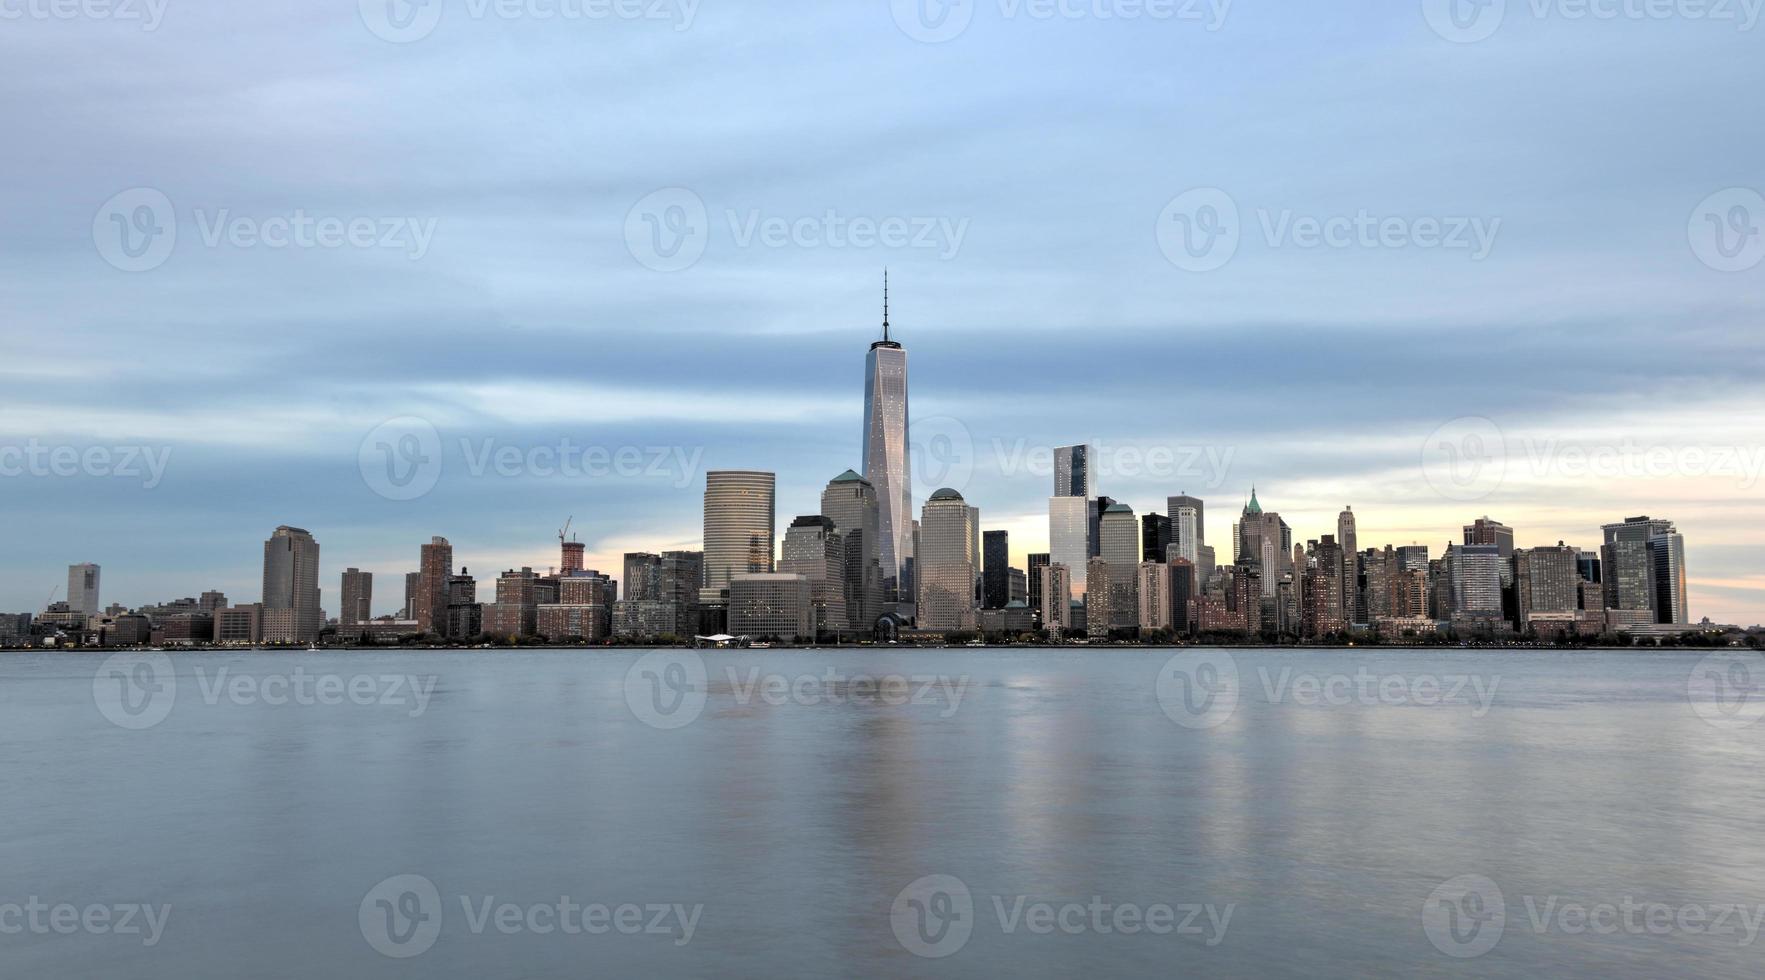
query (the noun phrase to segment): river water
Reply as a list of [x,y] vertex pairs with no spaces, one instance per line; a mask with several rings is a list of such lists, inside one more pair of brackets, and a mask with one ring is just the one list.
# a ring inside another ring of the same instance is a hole
[[1692,652],[1129,650],[266,652],[152,655],[16,654],[0,660],[0,974],[15,977],[691,977],[833,975],[1069,977],[1077,975],[1759,977],[1765,963],[1756,932],[1765,909],[1765,724],[1760,661]]

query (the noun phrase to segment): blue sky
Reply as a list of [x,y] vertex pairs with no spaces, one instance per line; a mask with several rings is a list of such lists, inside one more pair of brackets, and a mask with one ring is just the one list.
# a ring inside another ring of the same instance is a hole
[[[880,269],[892,269],[896,336],[909,346],[920,468],[963,491],[1023,554],[1045,544],[1048,484],[1035,452],[1092,441],[1112,467],[1099,488],[1145,512],[1185,489],[1208,499],[1215,542],[1251,487],[1305,539],[1330,532],[1344,503],[1359,513],[1361,544],[1443,543],[1485,512],[1517,527],[1521,544],[1598,544],[1598,524],[1641,513],[1675,519],[1687,536],[1694,618],[1765,621],[1765,446],[1763,205],[1765,35],[1747,2],[1717,21],[1669,5],[1661,16],[1574,17],[1575,3],[1509,0],[1454,28],[1437,2],[976,4],[668,2],[631,7],[453,0],[401,10],[376,0],[270,4],[170,1],[66,16],[20,0],[2,20],[0,284],[0,609],[37,610],[75,560],[105,565],[105,598],[135,605],[215,589],[255,599],[263,538],[282,522],[311,528],[323,546],[326,599],[346,564],[379,573],[376,612],[392,612],[421,542],[441,533],[477,574],[556,563],[555,532],[567,515],[604,568],[625,550],[696,547],[705,468],[777,470],[780,525],[813,510],[825,480],[858,463],[863,353],[877,331]],[[429,458],[434,485],[412,500],[373,474],[380,442]],[[571,445],[609,452],[581,476],[553,473],[550,452]],[[123,464],[137,450],[164,464],[156,477]],[[1476,458],[1458,471],[1443,446]]]

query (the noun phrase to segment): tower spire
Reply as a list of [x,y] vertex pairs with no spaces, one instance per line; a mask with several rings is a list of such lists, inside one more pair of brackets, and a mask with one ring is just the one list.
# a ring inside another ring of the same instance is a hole
[[889,294],[888,271],[885,266],[884,275],[883,318],[884,342],[889,341],[889,330],[890,326],[889,317]]

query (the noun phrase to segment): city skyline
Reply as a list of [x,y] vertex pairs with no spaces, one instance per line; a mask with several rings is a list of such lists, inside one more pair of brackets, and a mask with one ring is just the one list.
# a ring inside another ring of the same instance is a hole
[[[1196,566],[1193,595],[1227,562],[1259,568],[1254,590],[1278,609],[1315,621],[1368,622],[1381,615],[1423,616],[1438,562],[1429,563],[1429,542],[1385,546],[1385,556],[1416,576],[1417,598],[1408,602],[1391,591],[1408,587],[1378,571],[1378,545],[1366,548],[1365,588],[1384,590],[1375,600],[1357,594],[1360,585],[1346,574],[1356,566],[1357,518],[1351,504],[1336,516],[1335,533],[1308,538],[1275,512],[1264,513],[1253,484],[1239,519],[1232,522],[1232,555],[1221,555],[1206,543],[1205,498],[1185,492],[1165,498],[1167,515],[1150,509],[1138,517],[1132,506],[1098,491],[1098,476],[1108,460],[1091,444],[1054,447],[1044,455],[1054,495],[1047,499],[1047,536],[1016,549],[1006,545],[1011,531],[984,525],[979,507],[966,502],[959,489],[944,485],[926,496],[924,514],[957,513],[958,525],[941,516],[930,539],[939,556],[934,593],[942,598],[933,629],[973,629],[983,602],[982,535],[1020,576],[1040,546],[1071,583],[1073,598],[1103,608],[1088,624],[1095,639],[1115,627],[1148,625],[1141,591],[1169,592],[1170,582],[1147,579],[1139,564],[1186,558]],[[779,579],[796,530],[818,535],[796,546],[795,568],[818,568],[826,539],[826,571],[839,579],[817,586],[815,623],[826,621],[829,589],[837,591],[837,619],[844,621],[848,606],[869,621],[873,612],[897,608],[884,587],[887,572],[878,568],[875,585],[855,567],[847,580],[846,561],[880,565],[882,551],[905,532],[904,555],[917,551],[921,525],[916,519],[893,533],[879,533],[885,510],[873,482],[848,469],[828,482],[813,516],[800,516],[779,533],[776,472],[746,469],[705,472],[701,512],[703,530],[694,559],[702,588],[698,603],[726,608],[736,578],[759,575]],[[923,472],[972,478],[973,441],[943,425],[937,442],[908,435],[906,350],[890,336],[888,279],[884,271],[882,339],[871,344],[865,365],[862,455],[903,509],[916,503],[907,475],[914,454],[926,453]],[[1659,610],[1664,622],[1690,622],[1686,547],[1674,521],[1640,516],[1600,525],[1604,540],[1592,549],[1557,546],[1578,570],[1583,560],[1621,570],[1597,589],[1603,608],[1634,609],[1630,593],[1644,587],[1643,608]],[[264,636],[303,643],[318,637],[320,599],[319,545],[305,529],[281,525],[265,544],[261,606]],[[464,581],[469,604],[472,578],[455,574],[451,542],[439,535],[422,547],[418,572],[403,572],[407,586],[399,615],[442,637],[471,634],[438,625],[459,603],[452,583]],[[1461,527],[1466,554],[1500,557],[1500,580],[1492,594],[1466,593],[1463,580],[1446,586],[1459,606],[1502,613],[1503,595],[1528,566],[1515,560],[1517,536],[1513,527],[1484,515]],[[1443,457],[1431,460],[1426,445],[1419,465],[1435,492],[1450,498],[1473,489],[1461,503],[1493,495],[1483,478],[1491,460],[1462,458],[1482,450],[1484,431],[1474,426],[1470,439],[1457,432]],[[352,565],[344,572],[337,619],[346,626],[383,614],[372,607],[372,574]],[[588,546],[568,534],[574,515],[558,533],[559,565],[511,565],[498,582],[498,602],[511,575],[531,582],[535,566],[570,574],[583,570]],[[69,564],[67,607],[95,616],[100,564]],[[1311,596],[1306,567],[1320,561],[1339,570],[1327,596]],[[361,478],[380,495],[395,499],[403,481],[385,482],[364,454]],[[951,584],[962,579],[973,586],[974,605],[958,616]],[[650,551],[628,552],[622,556],[628,584],[636,561],[659,559]],[[1519,603],[1519,622],[1526,623],[1528,601],[1524,586],[1507,600]],[[911,621],[914,595],[900,595],[901,621]],[[861,489],[870,510],[851,509],[849,493]],[[1241,585],[1228,578],[1220,587],[1228,605]],[[853,546],[849,532],[856,528],[874,536]],[[1458,554],[1455,538],[1447,538],[1441,557]],[[395,464],[392,444],[382,443],[388,467]],[[1104,574],[1103,581],[1087,589],[1087,573]],[[825,514],[832,510],[851,526],[841,528]],[[1662,534],[1670,536],[1671,548],[1654,546]],[[607,593],[606,605],[632,592]],[[1026,457],[1026,469],[1035,470],[1038,460]],[[1564,585],[1553,585],[1556,606]],[[1549,553],[1548,544],[1524,555]],[[1642,551],[1623,551],[1626,540]],[[664,547],[663,555],[688,553]]]

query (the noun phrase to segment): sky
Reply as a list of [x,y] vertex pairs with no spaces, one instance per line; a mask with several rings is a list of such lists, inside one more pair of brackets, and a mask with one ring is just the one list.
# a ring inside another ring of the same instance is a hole
[[879,333],[882,269],[890,269],[894,334],[909,350],[917,502],[950,485],[1011,536],[1014,559],[1045,549],[1053,447],[1097,445],[1101,491],[1147,513],[1184,491],[1207,499],[1209,542],[1222,547],[1250,490],[1308,541],[1352,504],[1362,545],[1446,544],[1483,514],[1515,527],[1519,544],[1599,545],[1599,525],[1640,514],[1672,519],[1686,536],[1692,618],[1765,622],[1765,169],[1765,36],[1757,1],[1641,3],[1637,0],[1294,0],[859,0],[847,3],[714,0],[0,0],[0,204],[0,610],[39,611],[76,561],[103,565],[105,603],[148,604],[219,588],[237,602],[258,598],[263,540],[281,523],[313,531],[328,609],[345,566],[376,572],[375,613],[396,612],[421,543],[442,534],[482,583],[508,567],[552,565],[566,518],[596,566],[614,571],[624,551],[698,547],[705,470],[742,467],[778,473],[778,527],[817,509],[821,486],[859,460],[864,352]]

